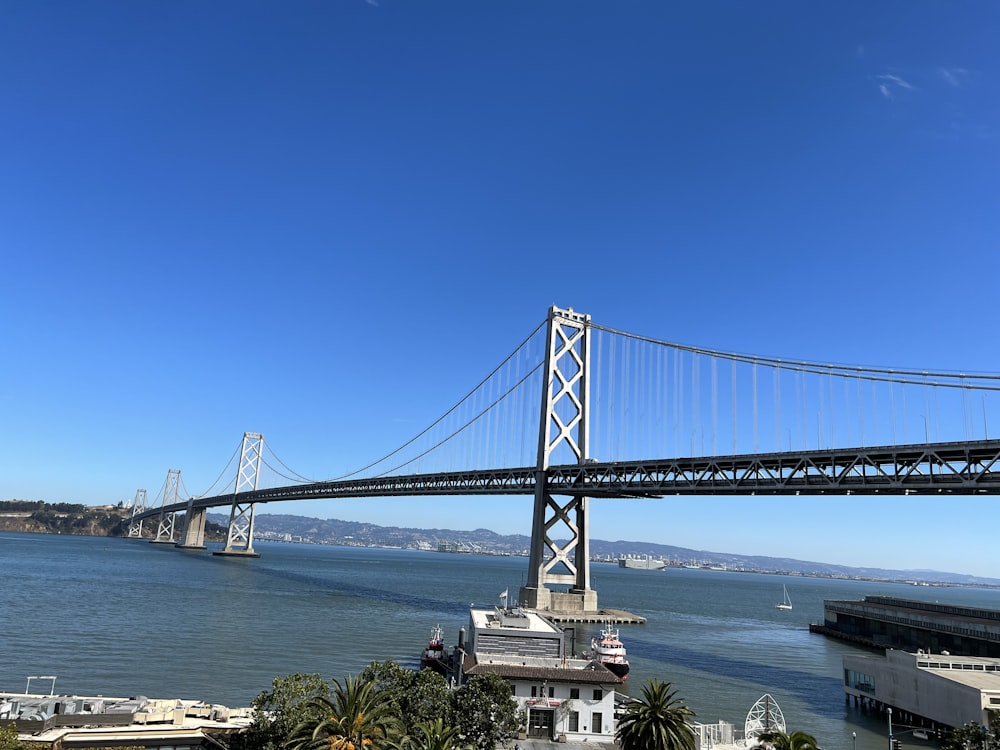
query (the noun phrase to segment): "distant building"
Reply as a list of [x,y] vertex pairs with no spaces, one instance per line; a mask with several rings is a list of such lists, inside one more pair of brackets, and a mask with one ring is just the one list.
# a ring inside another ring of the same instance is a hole
[[530,611],[497,607],[493,609],[470,609],[468,642],[460,645],[460,677],[463,681],[480,674],[496,674],[509,681],[515,699],[526,716],[525,730],[528,737],[556,740],[563,737],[570,742],[612,742],[616,732],[615,707],[615,689],[622,681],[601,664],[588,658],[577,658],[567,655],[563,630],[541,615]]
[[947,653],[907,652],[889,649],[884,656],[868,655],[848,655],[843,658],[844,688],[848,701],[883,712],[888,708],[892,708],[892,721],[898,726],[934,729],[960,727],[971,722],[989,727],[989,711],[1000,710],[1000,658],[956,656]]
[[224,738],[244,730],[251,722],[251,709],[235,709],[193,701],[169,700],[152,700],[141,696],[130,698],[89,697],[0,693],[0,722],[14,722],[21,740],[61,748],[103,748],[119,746],[137,746],[175,750],[216,750],[228,744]]

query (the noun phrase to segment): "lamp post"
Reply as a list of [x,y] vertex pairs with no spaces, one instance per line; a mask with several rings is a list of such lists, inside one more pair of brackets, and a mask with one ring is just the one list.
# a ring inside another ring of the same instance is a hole
[[892,721],[892,708],[888,706],[887,710],[888,718],[888,732],[889,750],[893,750],[893,744]]
[[856,731],[852,731],[853,749],[853,750],[857,750],[857,736]]

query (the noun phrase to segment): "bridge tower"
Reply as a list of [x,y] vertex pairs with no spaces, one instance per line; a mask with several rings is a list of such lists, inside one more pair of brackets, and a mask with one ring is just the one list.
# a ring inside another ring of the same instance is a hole
[[136,521],[136,516],[142,514],[146,509],[146,489],[137,489],[135,497],[132,506],[132,512],[128,534],[128,538],[141,538],[143,522],[141,518]]
[[164,485],[162,496],[161,508],[156,537],[150,541],[154,543],[167,543],[174,544],[175,522],[175,512],[164,513],[162,508],[177,503],[179,492],[181,471],[177,469],[169,469]]
[[[551,463],[584,463],[588,460],[590,376],[590,316],[552,306],[549,310],[546,353],[542,394],[528,582],[520,591],[520,604],[531,608],[556,611],[589,612],[597,610],[597,593],[590,587],[589,522],[588,497],[572,496],[562,502],[548,491],[547,471]],[[568,591],[552,591],[549,585],[569,586]],[[554,537],[568,535],[569,541],[560,545]]]
[[227,556],[260,557],[259,553],[253,551],[254,502],[240,503],[239,496],[240,491],[253,491],[257,489],[264,444],[263,434],[246,432],[243,438],[240,461],[229,522],[227,542],[223,550],[213,552],[214,555]]

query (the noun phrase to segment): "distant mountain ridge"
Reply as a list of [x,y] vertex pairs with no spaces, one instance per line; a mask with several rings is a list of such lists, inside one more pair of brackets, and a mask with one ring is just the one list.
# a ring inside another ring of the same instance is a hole
[[[277,514],[256,514],[255,533],[259,538],[289,538],[300,541],[351,546],[392,547],[492,554],[527,555],[531,537],[524,535],[501,535],[487,529],[463,530],[441,529],[424,529],[384,526],[368,523]],[[648,556],[659,559],[759,572],[775,572],[819,576],[979,586],[1000,586],[1000,579],[931,570],[901,570],[848,566],[778,557],[731,554],[637,541],[623,540],[609,541],[591,538],[590,545],[592,557],[613,559],[625,556]],[[224,526],[228,523],[228,516],[209,513],[208,519]]]

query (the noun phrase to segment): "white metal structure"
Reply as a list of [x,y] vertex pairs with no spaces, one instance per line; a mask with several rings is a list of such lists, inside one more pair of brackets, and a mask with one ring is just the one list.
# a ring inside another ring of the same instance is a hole
[[[529,607],[544,609],[574,609],[597,610],[596,592],[590,587],[588,508],[588,497],[572,496],[563,503],[550,494],[545,475],[555,455],[558,463],[584,463],[588,460],[589,412],[590,316],[552,306],[549,311],[546,354],[543,383],[528,583],[521,590],[521,603]],[[548,588],[550,584],[571,586],[568,594],[561,593],[554,597]],[[567,542],[560,544],[556,539],[569,537]]]
[[780,708],[774,698],[769,694],[765,693],[751,708],[746,717],[744,734],[747,746],[761,734],[768,732],[786,732],[785,720]]
[[136,516],[142,513],[146,510],[146,497],[147,493],[145,489],[137,489],[134,501],[132,507],[132,519],[130,523],[128,535],[129,538],[141,538],[143,522],[141,518],[136,520]]
[[[161,504],[161,508],[178,503],[181,471],[177,469],[170,469],[168,473],[163,488]],[[175,512],[165,513],[161,511],[158,524],[157,534],[153,542],[162,543],[175,543],[174,535],[175,529]]]
[[245,432],[242,440],[241,456],[234,493],[234,498],[229,521],[227,542],[225,548],[214,554],[256,556],[253,547],[253,536],[255,503],[240,503],[239,496],[240,492],[257,490],[264,443],[263,434],[257,433]]

